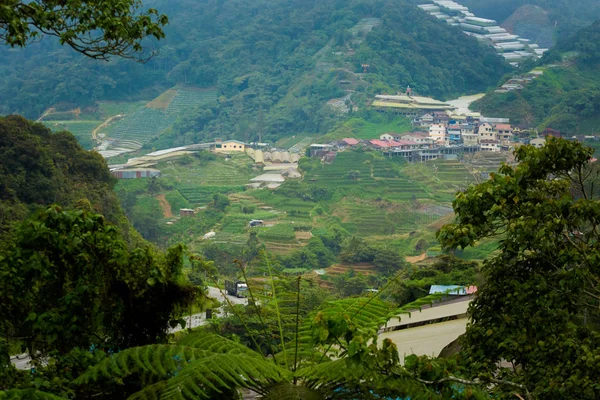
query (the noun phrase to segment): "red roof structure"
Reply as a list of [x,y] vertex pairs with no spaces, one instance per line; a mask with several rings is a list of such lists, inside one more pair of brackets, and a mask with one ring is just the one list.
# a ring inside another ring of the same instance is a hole
[[349,145],[356,145],[360,142],[357,139],[353,138],[346,138],[342,139],[342,141]]
[[495,126],[496,130],[501,130],[505,131],[512,130],[512,126],[509,124],[496,124]]
[[381,140],[375,139],[371,140],[370,139],[370,143],[378,147],[386,148],[391,146],[386,142]]

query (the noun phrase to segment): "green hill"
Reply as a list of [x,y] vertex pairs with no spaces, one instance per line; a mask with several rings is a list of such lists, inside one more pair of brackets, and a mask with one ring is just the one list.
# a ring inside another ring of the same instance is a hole
[[83,150],[72,135],[66,132],[51,133],[49,129],[40,124],[34,124],[18,116],[0,117],[0,247],[7,244],[14,223],[20,221],[33,211],[50,204],[56,204],[66,207],[82,206],[91,207],[93,211],[101,213],[110,221],[121,228],[125,233],[129,232],[129,225],[121,210],[117,199],[112,189],[114,182],[102,157],[96,153]]
[[93,63],[47,39],[24,50],[0,48],[0,73],[4,78],[0,83],[0,114],[19,113],[35,119],[48,107],[55,107],[58,111],[94,105],[101,101],[149,100],[176,85],[214,90],[215,97],[185,114],[165,136],[150,145],[162,147],[195,142],[216,136],[237,138],[243,140],[274,139],[299,134],[325,134],[340,120],[340,109],[326,105],[328,101],[354,104],[353,108],[363,109],[374,93],[403,91],[408,84],[419,94],[443,98],[482,91],[495,84],[510,68],[492,50],[460,34],[456,28],[441,23],[404,0],[364,0],[307,2],[303,0],[182,0],[176,2],[158,0],[147,2],[169,16],[166,40],[158,42],[159,54],[144,65],[117,59],[109,63]]
[[600,20],[592,25],[583,29],[569,39],[563,41],[554,49],[545,54],[538,67],[544,71],[543,75],[521,89],[506,93],[497,93],[490,91],[485,97],[473,104],[473,108],[486,114],[510,117],[512,123],[537,126],[542,129],[549,128],[572,134],[578,133],[585,134],[597,132],[598,128],[595,123],[600,117],[600,78],[597,73],[600,62]]

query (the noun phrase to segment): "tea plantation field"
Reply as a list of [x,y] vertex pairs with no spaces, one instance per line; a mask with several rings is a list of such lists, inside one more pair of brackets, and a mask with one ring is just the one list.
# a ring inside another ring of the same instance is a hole
[[128,115],[124,118],[116,122],[101,130],[106,136],[114,139],[135,140],[141,143],[145,143],[175,123],[178,117],[184,114],[187,110],[215,99],[217,94],[216,90],[205,90],[183,89],[170,89],[147,105]]

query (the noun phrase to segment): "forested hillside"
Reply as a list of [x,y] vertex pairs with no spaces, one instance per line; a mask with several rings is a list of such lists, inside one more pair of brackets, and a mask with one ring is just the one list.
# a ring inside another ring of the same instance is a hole
[[31,212],[45,205],[56,204],[67,207],[89,208],[93,211],[102,213],[109,221],[120,226],[125,234],[129,231],[128,226],[112,188],[113,180],[109,173],[105,162],[99,154],[85,151],[79,145],[74,137],[68,132],[51,133],[48,129],[39,124],[34,124],[16,116],[0,118],[0,243],[6,245],[13,223],[21,220]]
[[[303,132],[326,132],[338,118],[333,109],[325,106],[325,101],[354,93],[354,103],[361,104],[366,98],[365,93],[398,91],[409,85],[420,94],[443,98],[485,90],[496,83],[509,67],[490,50],[461,34],[454,28],[440,23],[405,1],[367,0],[309,2],[301,0],[252,1],[184,0],[176,2],[158,0],[146,3],[170,16],[165,40],[147,45],[159,48],[160,54],[143,65],[119,60],[103,63],[91,62],[47,39],[22,50],[0,48],[0,73],[4,78],[0,84],[0,114],[19,113],[35,119],[49,106],[68,109],[95,105],[98,100],[150,99],[164,89],[176,85],[218,89],[218,100],[199,109],[174,127],[164,144],[176,144],[199,140],[215,134],[249,140],[251,135],[273,138]],[[368,64],[367,74],[363,74],[362,64]]]
[[552,128],[567,133],[597,133],[600,116],[600,79],[597,73],[600,60],[600,21],[596,21],[593,25],[583,29],[570,38],[562,41],[542,58],[539,65],[544,71],[543,75],[527,85],[523,89],[505,93],[489,92],[483,99],[473,104],[474,108],[485,113],[493,113],[510,117],[512,123],[533,125],[543,128]]

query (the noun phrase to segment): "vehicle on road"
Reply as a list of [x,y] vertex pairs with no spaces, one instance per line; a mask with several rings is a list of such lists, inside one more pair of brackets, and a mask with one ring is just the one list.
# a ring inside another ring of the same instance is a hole
[[225,286],[226,294],[240,298],[247,297],[248,289],[247,284],[242,281],[231,281],[225,280]]

